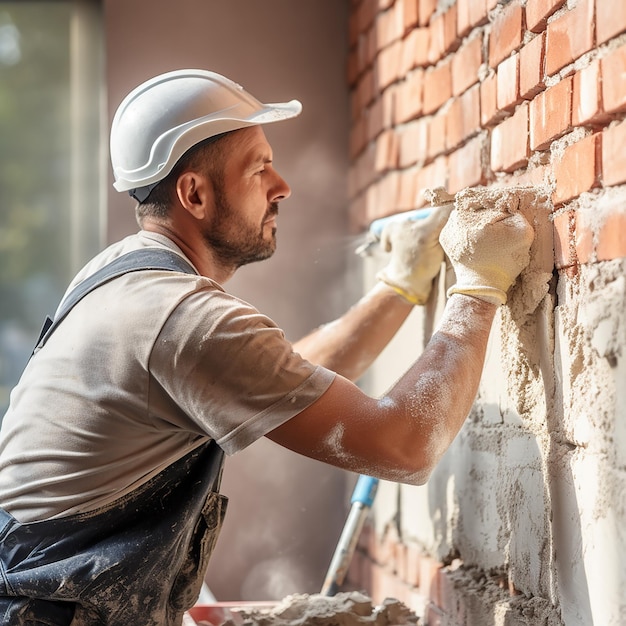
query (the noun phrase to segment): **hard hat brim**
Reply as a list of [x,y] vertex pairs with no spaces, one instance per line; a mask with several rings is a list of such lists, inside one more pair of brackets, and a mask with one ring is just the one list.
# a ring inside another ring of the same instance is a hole
[[210,71],[193,69],[169,72],[150,79],[130,92],[117,109],[111,128],[110,147],[116,191],[127,191],[153,184],[167,176],[179,158],[188,150],[202,141],[224,133],[255,125],[263,125],[293,118],[301,113],[303,105],[297,100],[279,103],[262,103],[236,83],[225,77]]

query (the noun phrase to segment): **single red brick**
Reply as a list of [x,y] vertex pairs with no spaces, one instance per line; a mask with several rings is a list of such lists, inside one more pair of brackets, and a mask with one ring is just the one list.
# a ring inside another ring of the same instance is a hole
[[376,156],[374,163],[374,170],[379,174],[386,172],[389,168],[389,151],[391,147],[389,139],[389,134],[392,130],[384,130],[374,141],[374,149]]
[[428,114],[434,112],[450,98],[452,93],[451,74],[451,61],[445,60],[436,67],[426,71],[424,77],[424,90],[423,113]]
[[443,611],[448,615],[456,616],[456,610],[458,603],[458,598],[459,594],[450,576],[450,567],[445,567],[440,570],[439,577],[441,604]]
[[376,148],[375,143],[369,143],[353,162],[353,167],[351,168],[350,185],[350,189],[351,197],[362,191],[372,183],[379,176],[375,171],[375,166]]
[[396,89],[395,110],[396,112],[394,118],[395,124],[404,123],[418,116],[422,111],[423,70],[417,69],[406,76],[405,82],[399,83]]
[[544,31],[546,27],[548,18],[558,9],[564,4],[566,0],[527,0],[525,11],[526,15],[526,26],[528,30],[538,33]]
[[605,0],[596,0],[596,45],[600,45],[612,38],[626,31],[626,2],[608,2]]
[[445,151],[446,147],[447,114],[439,113],[430,119],[428,135],[428,157],[433,158]]
[[556,186],[551,200],[555,206],[562,204],[597,186],[598,182],[598,167],[600,160],[600,143],[601,135],[593,134],[571,145],[566,148],[560,161],[555,164],[554,171]]
[[527,163],[529,157],[528,138],[528,130],[529,120],[528,105],[524,102],[513,115],[494,128],[491,135],[491,168],[494,172],[501,171],[514,171]]
[[378,14],[375,21],[374,26],[376,36],[377,48],[379,52],[389,46],[399,38],[402,33],[396,22],[396,13],[393,8]]
[[534,96],[545,88],[544,57],[544,46],[545,34],[541,33],[528,42],[520,51],[519,73],[520,91],[520,96],[525,99],[532,99]]
[[419,15],[419,24],[423,26],[428,24],[432,15],[436,8],[437,4],[437,0],[419,0],[418,17]]
[[472,0],[469,4],[469,20],[472,28],[485,24],[488,20],[489,3],[485,0]]
[[376,84],[379,90],[383,90],[398,79],[399,75],[400,66],[402,58],[402,43],[397,41],[381,51],[375,62],[375,68]]
[[465,92],[460,98],[462,106],[462,140],[466,139],[480,130],[481,126],[480,117],[480,90],[478,84]]
[[451,73],[452,79],[452,95],[459,95],[472,85],[478,81],[478,73],[483,61],[482,54],[482,36],[479,35],[472,38],[465,43],[456,53],[452,59]]
[[368,70],[361,77],[352,93],[351,104],[351,114],[353,119],[357,119],[363,115],[365,110],[371,103],[375,96],[374,80],[372,71]]
[[604,114],[602,106],[601,83],[601,66],[599,61],[595,60],[574,75],[573,80],[572,126],[580,126],[590,124],[595,124],[607,121],[607,116]]
[[446,113],[445,141],[446,149],[447,150],[453,149],[462,142],[464,136],[463,121],[463,116],[462,101],[459,96],[451,101]]
[[417,41],[416,33],[417,29],[414,29],[406,35],[406,36],[403,40],[400,67],[400,76],[404,76],[409,72],[416,67],[415,57]]
[[503,112],[499,111],[497,107],[497,82],[496,73],[492,72],[480,85],[480,98],[481,120],[481,124],[484,128],[495,123],[503,117]]
[[367,142],[367,116],[363,115],[353,124],[350,130],[349,141],[350,158],[355,158],[360,153],[361,153]]
[[391,573],[383,567],[375,565],[372,568],[370,582],[368,590],[372,599],[375,604],[379,604],[387,597],[394,597],[390,595],[394,591]]
[[542,150],[548,147],[551,142],[569,130],[571,123],[572,88],[573,81],[571,75],[535,97],[530,103],[530,146],[532,150]]
[[626,144],[626,120],[618,124],[605,129],[602,134],[602,177],[603,183],[607,186],[618,185],[626,182],[626,160],[624,157],[624,147]]
[[464,37],[472,30],[472,25],[470,22],[470,5],[473,0],[457,0],[456,7],[457,5],[457,32],[459,37]]
[[606,213],[597,234],[597,240],[596,257],[597,261],[606,261],[626,257],[626,238],[623,233],[626,233],[626,203],[622,203],[621,206],[612,207],[611,211]]
[[378,209],[384,215],[386,215],[398,212],[398,208],[397,204],[400,179],[399,172],[395,171],[391,171],[386,173],[376,184],[377,190],[377,201],[379,205]]
[[408,123],[402,127],[399,137],[398,156],[399,167],[404,168],[423,162],[427,158],[428,136],[428,120],[424,119],[420,119]]
[[449,172],[449,179],[448,192],[454,193],[468,187],[480,185],[484,184],[486,180],[482,161],[482,157],[484,150],[484,137],[481,135],[469,141],[462,147],[450,154],[448,158]]
[[441,156],[419,170],[418,175],[417,194],[415,204],[417,208],[427,203],[422,193],[427,189],[431,189],[437,187],[447,187],[448,164],[446,156]]
[[592,49],[594,45],[594,0],[578,0],[577,6],[548,24],[546,43],[546,74],[552,75],[567,65],[571,64],[586,52]]
[[428,60],[429,64],[434,65],[443,57],[445,48],[445,32],[444,15],[440,13],[432,18],[429,26],[430,36],[430,42],[428,56]]
[[402,57],[401,62],[401,74],[405,74],[416,67],[423,67],[428,65],[429,28],[416,28],[410,32],[403,41]]
[[385,129],[389,128],[393,125],[394,103],[394,98],[395,90],[392,87],[381,94],[378,99],[374,101],[367,111],[367,142],[372,140]]
[[404,0],[403,7],[403,22],[404,32],[407,33],[413,29],[418,25],[418,0]]
[[498,65],[497,72],[496,103],[499,110],[512,111],[521,99],[519,95],[519,54],[516,53],[503,61]]
[[444,14],[444,53],[446,54],[457,49],[461,42],[460,36],[458,38],[457,24],[457,13],[458,9],[455,3],[448,8]]
[[626,110],[626,44],[612,52],[601,60],[602,88],[602,94],[603,108],[606,113],[618,113]]
[[575,246],[575,213],[571,209],[554,215],[553,222],[553,238],[554,244],[555,266],[559,270],[576,264],[577,260]]
[[364,36],[364,44],[363,48],[364,62],[364,67],[368,68],[373,66],[375,60],[378,54],[378,47],[375,34],[375,30],[372,26]]
[[[414,201],[416,193],[417,180],[415,175],[415,171],[411,170],[399,171],[399,180],[398,199],[397,203],[400,210],[409,210],[414,208]],[[402,565],[405,567],[406,565],[403,561]]]
[[522,23],[523,11],[519,2],[516,1],[511,3],[501,10],[492,23],[489,38],[489,65],[494,68],[512,52],[518,49],[521,45],[523,28]]
[[415,61],[416,65],[424,67],[428,65],[428,54],[430,43],[430,30],[427,26],[423,28],[419,28],[415,30],[416,34],[416,40]]
[[397,167],[398,155],[397,141],[395,133],[393,129],[386,129],[375,140],[376,151],[375,168],[376,172],[383,172],[393,168]]
[[439,606],[439,587],[438,574],[441,564],[431,557],[423,555],[420,560],[420,591],[425,597],[430,599],[436,606]]

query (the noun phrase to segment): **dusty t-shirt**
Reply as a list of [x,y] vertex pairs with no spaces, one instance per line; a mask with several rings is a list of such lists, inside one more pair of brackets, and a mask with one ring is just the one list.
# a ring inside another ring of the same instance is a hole
[[[229,294],[210,278],[156,270],[129,273],[100,287],[77,304],[42,348],[32,357],[14,391],[0,431],[0,505],[23,523],[93,510],[123,496],[208,439],[214,439],[228,455],[237,452],[302,411],[320,397],[333,380],[334,374],[299,357],[276,324],[249,304]],[[166,247],[183,254],[168,238],[143,231],[109,247],[79,273],[70,288],[121,254],[143,247]]]

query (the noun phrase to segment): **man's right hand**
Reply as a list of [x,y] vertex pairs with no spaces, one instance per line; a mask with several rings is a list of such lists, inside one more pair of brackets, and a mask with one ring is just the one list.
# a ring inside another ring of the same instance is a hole
[[407,301],[413,304],[425,304],[431,291],[433,280],[439,272],[444,258],[444,253],[439,241],[439,235],[453,208],[452,202],[444,205],[433,207],[431,214],[426,219],[395,221],[389,223],[382,232],[380,245],[383,250],[391,253],[389,263],[377,275],[378,279],[391,287]]
[[484,205],[477,206],[481,196],[479,190],[465,190],[465,194],[476,195],[466,208],[457,196],[456,207],[442,231],[440,237],[441,245],[452,264],[456,275],[456,283],[448,291],[448,295],[459,293],[469,295],[499,305],[506,303],[508,290],[521,272],[530,263],[529,250],[534,238],[533,228],[515,206],[502,206],[501,198],[494,198],[493,194],[485,197]]

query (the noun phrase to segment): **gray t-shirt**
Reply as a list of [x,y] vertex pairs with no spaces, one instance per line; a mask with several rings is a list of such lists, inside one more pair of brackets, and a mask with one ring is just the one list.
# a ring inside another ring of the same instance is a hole
[[[129,273],[102,286],[79,302],[46,343],[31,359],[14,391],[0,431],[0,506],[24,523],[94,510],[125,495],[204,442],[213,438],[227,454],[235,453],[299,413],[320,397],[332,382],[334,373],[300,358],[274,322],[247,303],[227,293],[217,283],[205,277],[153,270]],[[136,248],[165,247],[184,255],[168,238],[142,231],[104,250],[77,275],[70,288],[115,258]]]

